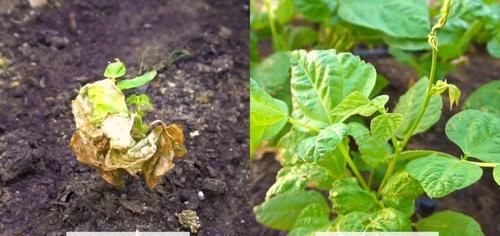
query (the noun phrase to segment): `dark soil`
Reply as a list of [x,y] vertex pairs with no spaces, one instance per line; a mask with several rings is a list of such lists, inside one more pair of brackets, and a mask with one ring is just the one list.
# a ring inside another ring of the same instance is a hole
[[[481,180],[466,189],[458,191],[444,198],[437,200],[437,211],[448,209],[464,213],[471,216],[481,224],[482,229],[487,236],[495,236],[500,235],[500,202],[498,198],[500,194],[500,189],[493,180],[491,170],[486,169]],[[500,79],[500,60],[492,59],[483,49],[468,55],[468,63],[460,67],[447,77],[447,81],[457,85],[462,91],[462,103],[472,91],[488,81]],[[389,106],[394,107],[398,97],[404,93],[408,87],[419,78],[412,68],[396,63],[391,57],[373,57],[364,59],[376,66],[377,72],[387,77],[391,83],[382,93],[390,95],[391,99]],[[415,136],[409,144],[407,149],[428,149],[437,150],[459,155],[459,148],[446,138],[444,131],[445,123],[451,116],[460,110],[456,107],[450,112],[447,99],[444,95],[444,103],[443,114],[439,122],[430,130],[423,134]],[[252,205],[260,204],[263,200],[267,190],[275,181],[276,172],[280,169],[280,164],[274,159],[273,155],[266,155],[261,159],[251,164],[251,181],[250,191],[252,195],[250,200]],[[251,235],[285,235],[285,233],[271,230],[260,225],[254,220],[250,229]]]
[[[0,235],[63,235],[67,231],[187,231],[179,223],[174,213],[189,209],[196,211],[202,223],[198,235],[246,235],[246,229],[253,218],[248,202],[247,188],[249,180],[248,145],[248,86],[248,6],[241,0],[226,1],[208,0],[202,1],[160,0],[138,1],[134,0],[84,1],[51,0],[45,8],[32,10],[25,0],[0,0]],[[162,184],[152,191],[147,189],[141,177],[127,177],[125,191],[118,191],[106,183],[91,169],[77,162],[69,147],[69,140],[75,127],[69,104],[83,84],[100,79],[107,62],[119,58],[126,63],[130,76],[152,68],[160,68],[159,77],[146,89],[156,109],[147,118],[182,124],[186,133],[188,156],[176,161],[176,168],[164,177]],[[187,50],[192,56],[165,67],[169,53],[181,49]]]

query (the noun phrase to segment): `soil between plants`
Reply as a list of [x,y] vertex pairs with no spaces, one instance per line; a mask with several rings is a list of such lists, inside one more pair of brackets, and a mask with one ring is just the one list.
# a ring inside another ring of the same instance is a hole
[[[471,216],[479,222],[485,235],[490,236],[500,235],[500,201],[498,201],[500,194],[500,189],[493,180],[491,169],[484,169],[484,174],[480,181],[465,189],[456,192],[442,199],[437,199],[437,207],[434,212],[445,210],[454,210]],[[461,104],[478,87],[492,80],[500,80],[500,60],[492,58],[482,49],[475,49],[467,57],[467,64],[459,67],[456,71],[446,77],[448,82],[456,85],[462,90]],[[384,75],[391,82],[381,93],[390,95],[389,107],[393,108],[399,98],[411,84],[417,81],[418,76],[413,69],[396,62],[393,58],[381,56],[362,58],[375,66],[378,73]],[[446,152],[459,156],[460,152],[459,147],[447,139],[444,129],[447,120],[460,110],[456,107],[450,111],[446,94],[443,98],[443,111],[440,121],[427,132],[413,137],[407,148],[412,149],[428,149]],[[266,192],[275,181],[275,176],[281,165],[274,158],[274,154],[268,153],[261,159],[251,163],[251,181],[250,188],[252,205],[257,205],[263,202]],[[272,230],[258,224],[254,219],[250,228],[251,235],[286,235],[286,233]],[[424,211],[416,213],[423,215]]]
[[[248,7],[244,2],[235,0],[227,1],[208,0],[202,1],[161,0],[139,1],[131,0],[89,1],[77,0],[73,1],[53,0],[43,9],[31,9],[25,0],[0,0],[0,222],[0,235],[63,235],[67,231],[187,231],[179,223],[174,213],[189,209],[196,211],[202,224],[197,235],[246,235],[248,226],[252,219],[247,188],[249,184],[248,141]],[[100,79],[107,62],[119,58],[126,63],[129,76],[153,68],[161,68],[157,79],[148,86],[147,91],[156,109],[146,118],[150,121],[160,119],[170,123],[180,123],[184,128],[188,153],[185,158],[176,160],[176,167],[163,178],[162,184],[152,191],[147,189],[141,177],[127,177],[125,191],[118,191],[107,184],[91,169],[77,162],[69,147],[69,142],[74,126],[70,105],[78,90],[83,84]],[[169,53],[181,49],[186,50],[192,55],[166,67]]]

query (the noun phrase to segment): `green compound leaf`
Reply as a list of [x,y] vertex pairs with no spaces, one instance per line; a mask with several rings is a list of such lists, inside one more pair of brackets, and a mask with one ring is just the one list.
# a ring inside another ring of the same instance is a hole
[[304,26],[288,26],[285,28],[285,32],[287,40],[287,44],[288,44],[290,49],[297,49],[306,48],[318,41],[318,32],[314,29],[310,27]]
[[109,63],[107,67],[104,72],[104,77],[114,79],[124,76],[126,73],[126,68],[123,62],[122,63],[119,59],[115,59],[115,62]]
[[271,55],[265,59],[260,63],[251,69],[250,74],[251,74],[251,78],[258,82],[259,85],[268,93],[273,97],[285,101],[291,101],[290,86],[290,60],[286,52],[278,52]]
[[468,216],[461,213],[450,211],[443,211],[433,214],[426,218],[419,220],[416,225],[417,230],[421,232],[439,232],[439,236],[455,236],[459,235],[464,236],[484,236],[484,235],[478,222],[477,222],[472,218]]
[[[153,106],[150,101],[149,97],[145,94],[135,95],[137,94],[131,94],[126,100],[127,105],[130,106],[135,106],[135,110],[140,112],[141,113],[144,111],[151,111],[153,108]],[[139,114],[142,116],[145,114]]]
[[489,41],[488,40],[487,46],[487,50],[490,55],[496,58],[500,58],[500,37],[500,33],[498,33],[499,35],[498,35]]
[[329,219],[329,210],[322,205],[318,204],[313,204],[306,207],[300,214],[294,224],[292,230],[288,234],[288,236],[314,236],[316,232],[325,231],[331,223]]
[[311,132],[303,132],[293,127],[285,134],[281,137],[277,143],[277,147],[281,149],[281,165],[286,166],[294,165],[300,162],[302,162],[297,154],[298,147],[301,142],[305,139],[314,136],[315,134]]
[[[407,131],[409,130],[411,125],[416,118],[423,104],[423,98],[425,96],[428,83],[428,79],[424,77],[415,84],[402,96],[400,98],[394,110],[394,113],[398,113],[403,115],[403,120],[397,132],[398,137],[402,138]],[[443,105],[441,96],[436,94],[431,96],[429,104],[423,117],[412,135],[420,133],[425,131],[434,125],[440,119],[442,107]]]
[[337,5],[337,0],[294,0],[294,5],[297,10],[304,15],[304,17],[312,21],[322,21],[333,13]]
[[293,16],[294,12],[293,0],[277,0],[275,1],[271,1],[271,7],[272,13],[274,17],[280,24],[284,24],[291,20]]
[[350,130],[349,135],[353,137],[356,143],[361,154],[361,158],[365,162],[370,166],[374,168],[378,166],[382,163],[386,161],[386,159],[390,153],[386,147],[386,143],[378,139],[371,135],[369,130],[364,126],[358,123],[353,122],[348,125]]
[[479,159],[486,162],[500,163],[500,118],[488,113],[475,110],[465,110],[453,116],[447,123],[445,129],[447,137],[461,148],[465,155]]
[[493,177],[496,183],[500,186],[500,164],[499,164],[495,166],[493,170]]
[[395,134],[403,120],[403,115],[396,113],[384,113],[374,118],[371,122],[370,127],[372,134],[374,138],[379,140],[385,142],[395,135]]
[[364,96],[369,96],[376,82],[376,73],[374,67],[360,60],[360,58],[349,53],[337,53],[333,50],[315,50],[308,52],[304,50],[293,51],[290,55],[292,64],[291,81],[292,103],[294,110],[292,115],[303,122],[316,127],[322,128],[334,123],[331,114],[332,110],[345,98],[353,92],[357,91],[361,92]]
[[405,171],[401,171],[392,175],[382,189],[381,193],[384,198],[391,199],[399,199],[408,198],[413,199],[417,197],[423,193],[423,190],[418,181],[409,175],[409,173]]
[[390,36],[401,38],[425,38],[430,30],[430,23],[426,0],[405,1],[397,0],[351,0],[349,1],[340,1],[338,13],[341,19],[350,23],[361,26],[380,31]]
[[464,104],[463,109],[473,109],[482,111],[487,112],[500,117],[500,80],[496,80],[483,85],[475,90],[467,99]]
[[433,198],[438,198],[443,197],[454,191],[465,188],[478,181],[482,174],[482,169],[476,165],[460,160],[432,155],[427,157],[414,160],[407,164],[406,169],[411,176],[419,181],[426,194]]
[[128,89],[135,88],[142,86],[153,80],[156,77],[157,73],[156,71],[151,71],[136,77],[132,79],[124,80],[122,80],[117,83],[117,87],[121,89],[122,90]]
[[329,199],[331,200],[333,208],[335,211],[341,214],[347,214],[351,212],[368,212],[376,205],[377,199],[372,193],[361,188],[355,178],[347,178],[343,179],[340,179],[333,182],[332,187],[329,193]]
[[306,187],[326,190],[330,189],[332,183],[334,179],[329,170],[319,165],[315,164],[307,163],[302,164],[289,167],[285,167],[280,170],[277,175],[277,179],[275,183],[270,187],[266,194],[266,199],[269,199],[275,195],[282,193],[289,192],[304,190]]
[[424,192],[418,181],[412,177],[405,171],[401,171],[392,175],[382,189],[381,194],[383,198],[384,205],[397,209],[409,217],[414,214],[415,208],[415,199]]
[[284,102],[273,98],[268,94],[251,78],[250,90],[251,94],[250,101],[250,149],[252,153],[263,141],[272,140],[283,128],[287,124],[288,118],[288,107]]
[[412,231],[411,223],[408,217],[403,213],[395,209],[391,208],[385,208],[371,214],[369,218],[369,222],[366,227],[367,231],[374,232],[374,231],[391,232],[398,231],[403,232]]
[[352,212],[350,213],[345,215],[341,215],[336,218],[333,225],[332,226],[329,230],[331,232],[361,232],[365,231],[366,226],[365,225],[365,221],[366,223],[369,218],[370,213],[362,212]]
[[[398,53],[400,53],[394,50],[397,49],[408,51],[416,51],[427,50],[431,49],[427,41],[427,38],[399,38],[388,36],[384,36],[383,38],[386,43],[391,47],[390,52],[391,54]],[[412,56],[411,60],[415,60]]]
[[335,122],[343,122],[348,118],[354,115],[370,116],[378,110],[384,110],[384,107],[387,102],[389,98],[387,95],[381,95],[376,97],[372,100],[358,91],[354,91],[354,92],[350,94],[338,105],[331,111],[332,120]]
[[297,151],[300,159],[310,162],[314,162],[322,160],[326,155],[332,155],[338,144],[342,142],[343,138],[346,137],[349,129],[346,124],[338,123],[330,126],[326,128],[321,130],[318,135],[305,139],[300,143]]
[[391,199],[393,198],[386,198],[388,199],[383,199],[383,202],[384,206],[389,207],[396,209],[405,215],[406,217],[410,218],[415,212],[415,199],[411,198],[397,198]]
[[258,222],[271,228],[279,230],[290,230],[293,226],[303,210],[311,204],[318,205],[318,207],[328,209],[328,206],[324,198],[320,193],[311,191],[299,191],[297,192],[289,192],[278,195],[266,201],[262,204],[254,208],[255,215]]
[[401,212],[395,209],[391,208],[385,208],[378,211],[370,213],[360,212],[352,212],[346,215],[342,215],[338,217],[330,229],[330,231],[341,232],[374,232],[378,231],[387,232],[407,232],[412,230],[410,219]]

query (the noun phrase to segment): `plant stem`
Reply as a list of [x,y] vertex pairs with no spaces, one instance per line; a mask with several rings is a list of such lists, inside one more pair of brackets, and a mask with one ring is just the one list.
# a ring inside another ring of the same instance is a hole
[[500,163],[486,163],[482,162],[470,161],[465,160],[466,162],[482,167],[494,168],[498,165],[500,165]]
[[341,143],[337,145],[337,147],[341,153],[351,169],[358,180],[364,189],[365,188],[366,190],[370,190],[368,186],[363,177],[357,168],[350,156],[346,147],[344,143]]
[[434,83],[436,71],[437,51],[432,47],[432,61],[430,75],[426,92],[426,95],[424,99],[424,102],[420,108],[419,112],[416,118],[413,122],[409,129],[406,133],[402,141],[398,143],[395,147],[396,150],[392,160],[390,162],[387,170],[381,183],[379,187],[379,192],[385,184],[388,179],[392,174],[393,172],[399,156],[411,138],[414,132],[424,115],[430,101],[431,96],[432,98],[431,90]]
[[446,0],[441,9],[441,16],[437,23],[433,26],[428,38],[429,45],[431,46],[432,52],[432,59],[429,78],[428,79],[428,84],[424,101],[415,120],[412,123],[409,130],[405,134],[403,139],[395,148],[396,150],[393,158],[390,162],[387,170],[381,183],[379,187],[378,192],[380,192],[390,176],[391,176],[394,170],[395,165],[400,154],[413,135],[413,133],[418,126],[425,113],[429,103],[432,96],[432,88],[434,84],[435,80],[436,69],[437,61],[438,45],[437,30],[443,27],[446,23],[449,13],[451,4],[451,0]]
[[274,46],[276,51],[285,50],[285,46],[282,43],[281,39],[278,35],[277,30],[276,32],[276,27],[274,23],[274,18],[271,7],[270,0],[265,0],[265,5],[268,16],[268,22],[270,26],[271,31],[273,40],[273,46]]
[[292,124],[302,127],[306,128],[317,133],[318,133],[322,130],[321,129],[314,127],[308,125],[298,120],[294,119],[290,117],[289,117],[288,121]]

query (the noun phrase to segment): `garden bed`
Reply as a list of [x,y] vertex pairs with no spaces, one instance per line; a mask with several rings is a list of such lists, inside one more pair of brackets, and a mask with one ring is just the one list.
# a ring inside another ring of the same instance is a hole
[[[247,187],[249,179],[247,133],[248,101],[248,19],[248,6],[239,1],[146,1],[68,1],[54,0],[42,9],[31,9],[26,1],[0,0],[0,58],[4,61],[0,65],[0,174],[0,235],[63,235],[67,231],[172,231],[183,230],[175,214],[188,209],[196,211],[202,223],[198,235],[244,235],[249,222],[253,219],[248,201]],[[119,58],[126,63],[131,74],[138,74],[140,69],[160,68],[158,78],[147,87],[155,110],[146,119],[161,119],[169,123],[178,123],[183,126],[186,137],[187,156],[175,162],[176,166],[155,190],[148,190],[140,177],[126,177],[126,190],[119,191],[103,181],[93,170],[77,162],[69,147],[69,140],[75,128],[70,105],[78,90],[83,84],[100,79],[107,62]],[[169,53],[180,49],[188,50],[190,56],[171,65],[166,64]]]

